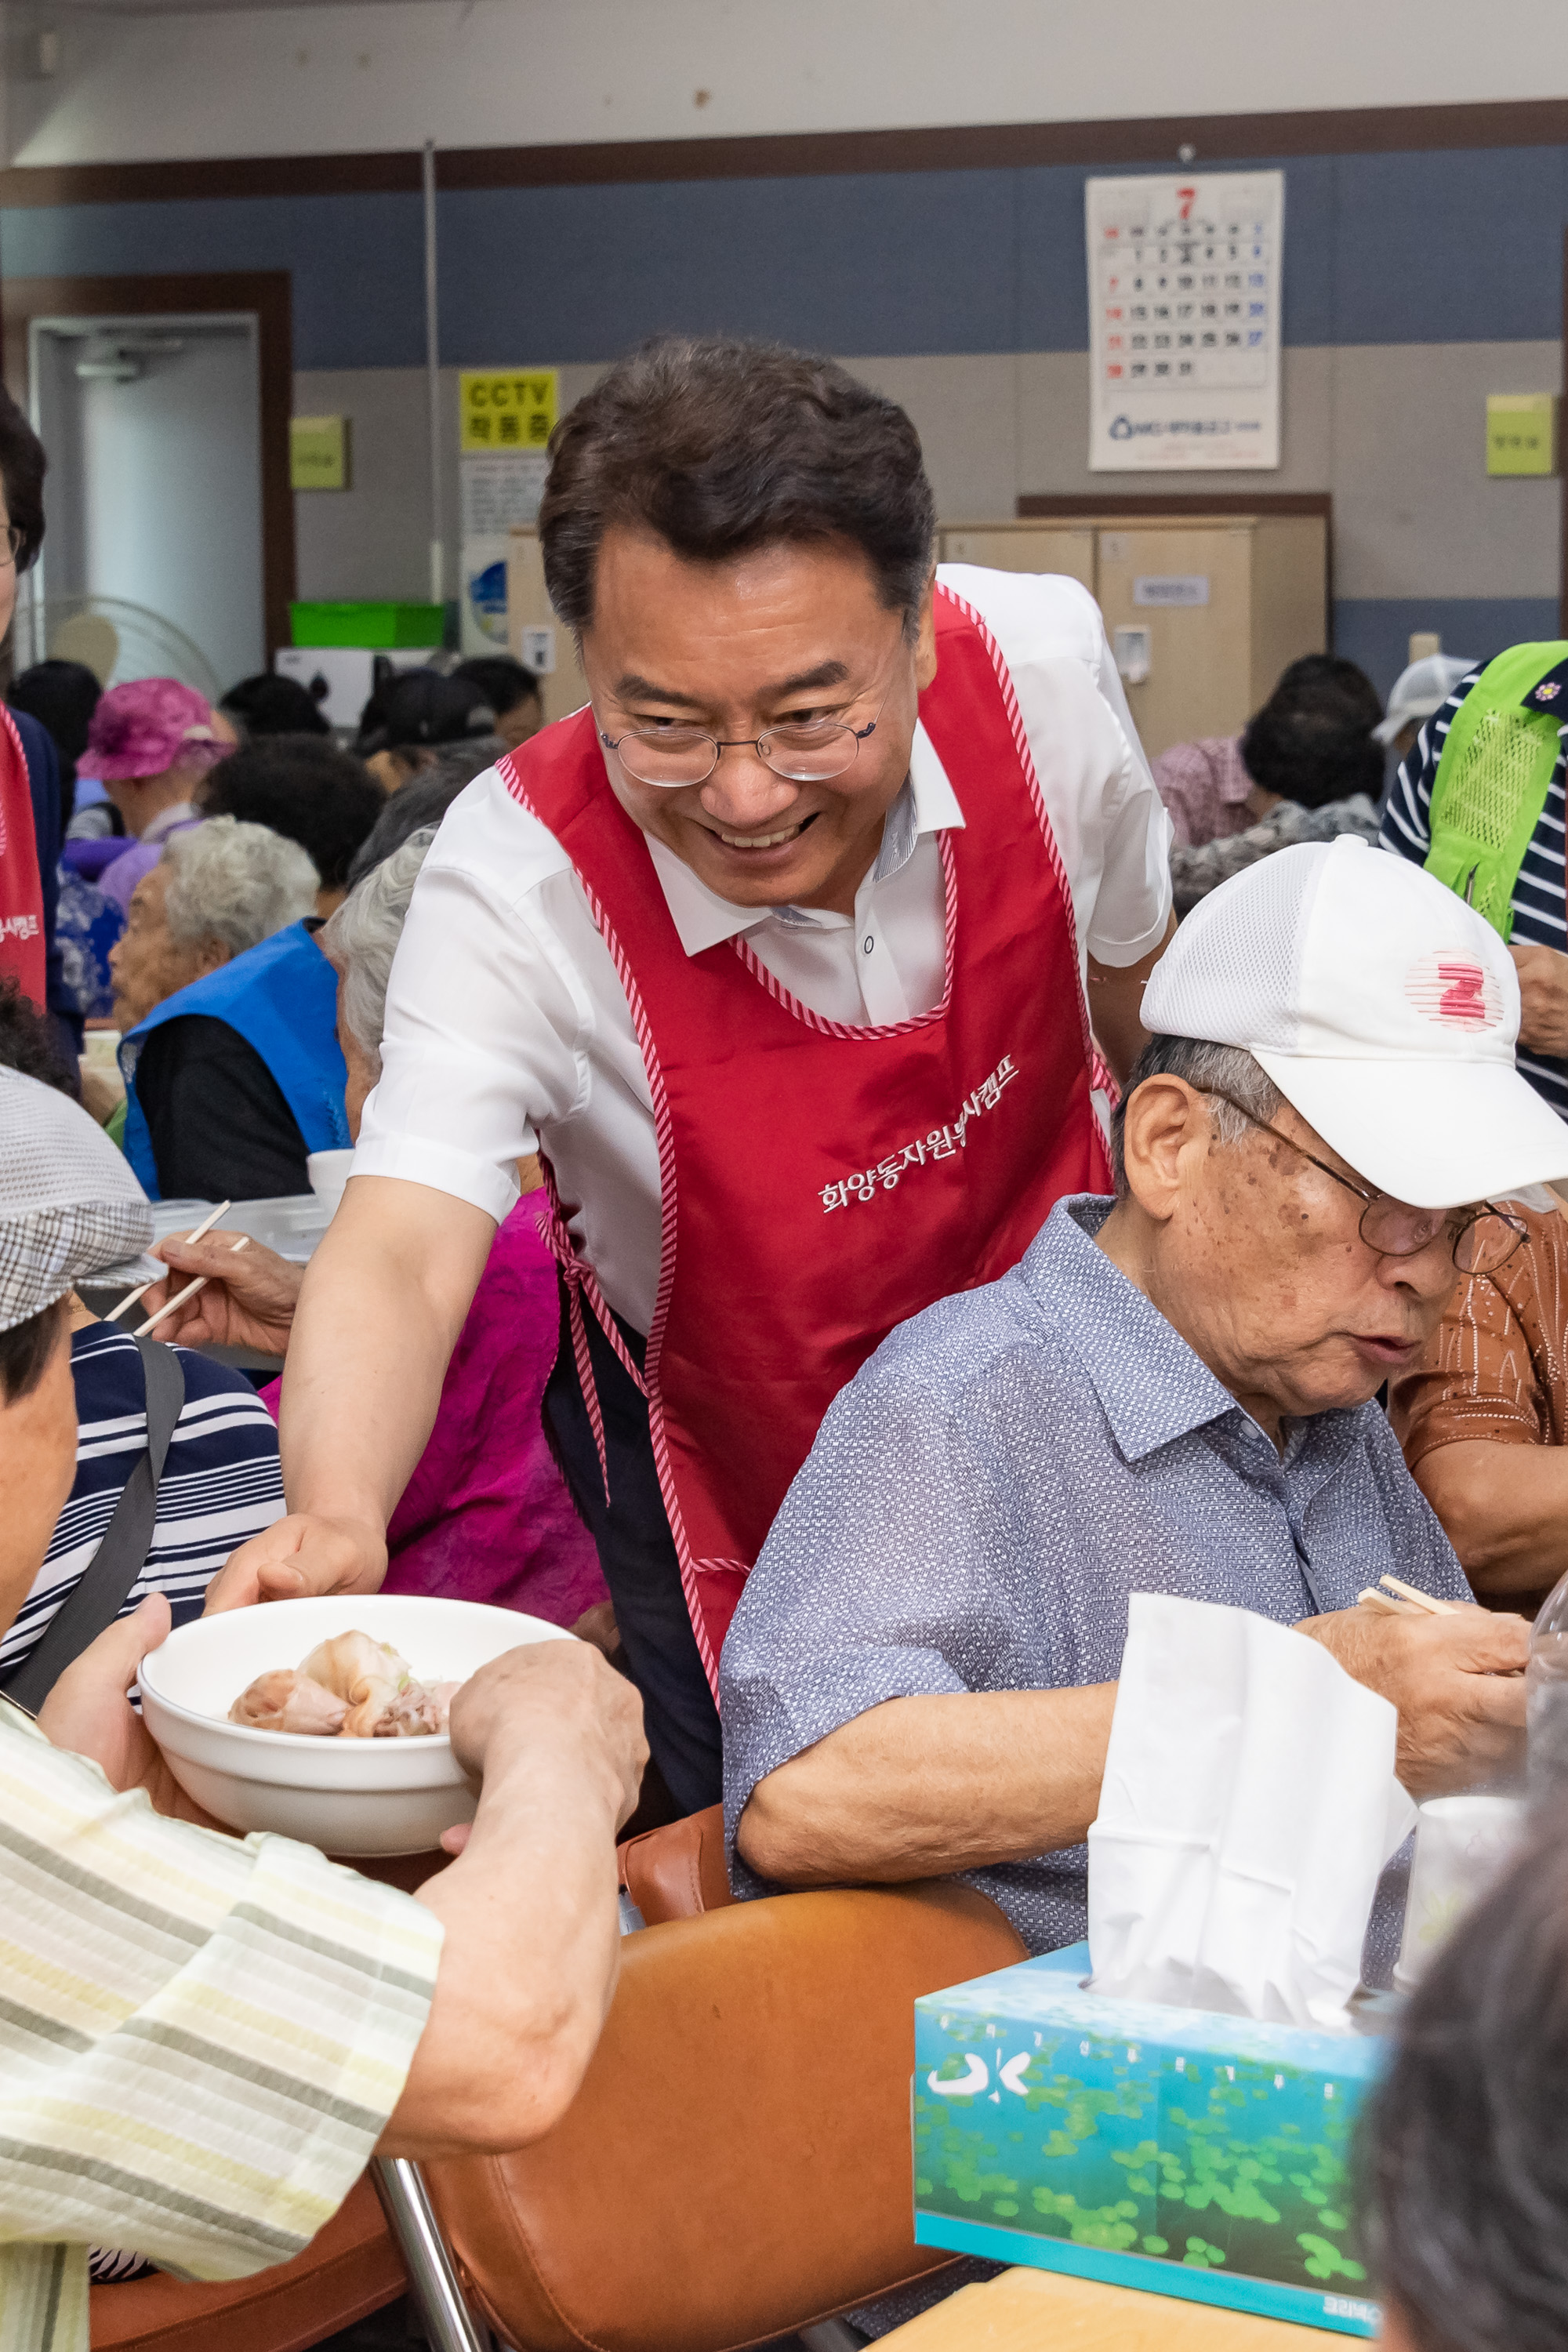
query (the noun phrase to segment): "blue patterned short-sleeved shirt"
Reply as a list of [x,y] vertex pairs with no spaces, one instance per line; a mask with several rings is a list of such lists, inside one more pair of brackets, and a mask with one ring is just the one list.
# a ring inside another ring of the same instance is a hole
[[[832,1405],[749,1580],[721,1656],[727,1826],[737,1892],[771,1891],[733,1853],[734,1827],[753,1787],[769,1772],[877,1704],[904,1696],[1090,1685],[1119,1676],[1131,1593],[1152,1591],[1247,1608],[1283,1623],[1348,1606],[1385,1571],[1455,1601],[1472,1597],[1449,1542],[1410,1475],[1383,1412],[1373,1403],[1286,1423],[1283,1456],[1154,1306],[1093,1240],[1112,1203],[1083,1195],[1058,1204],[1019,1265],[996,1284],[945,1299],[895,1330]],[[973,1873],[1035,1952],[1060,1948],[1086,1933],[1086,1848]]]

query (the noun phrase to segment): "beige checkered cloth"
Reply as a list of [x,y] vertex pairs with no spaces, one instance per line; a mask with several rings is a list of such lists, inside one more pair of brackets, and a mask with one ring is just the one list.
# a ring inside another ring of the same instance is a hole
[[120,1152],[80,1106],[53,1087],[7,1068],[0,1068],[0,1331],[11,1329],[57,1301],[82,1280],[144,1250],[153,1237],[153,1214],[139,1182]]

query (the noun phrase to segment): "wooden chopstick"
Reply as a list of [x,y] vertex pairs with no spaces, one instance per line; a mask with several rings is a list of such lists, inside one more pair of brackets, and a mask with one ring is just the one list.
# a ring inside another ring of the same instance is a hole
[[[139,1339],[150,1335],[158,1324],[176,1307],[205,1287],[210,1277],[203,1276],[195,1278],[152,1317],[143,1321],[132,1336]],[[249,1245],[250,1236],[242,1234],[235,1243],[229,1255],[236,1255]]]
[[1381,1585],[1415,1609],[1429,1614],[1455,1614],[1459,1605],[1439,1599],[1408,1584],[1391,1575],[1384,1575],[1380,1580]]
[[[110,1322],[116,1321],[142,1298],[164,1276],[157,1276],[129,1292],[104,1320]],[[193,1243],[203,1238],[233,1204],[226,1200],[213,1210],[207,1217],[188,1234],[183,1237],[186,1243]]]
[[1371,1588],[1365,1588],[1357,1596],[1358,1605],[1368,1607],[1379,1612],[1399,1615],[1413,1613],[1405,1604],[1385,1593]]

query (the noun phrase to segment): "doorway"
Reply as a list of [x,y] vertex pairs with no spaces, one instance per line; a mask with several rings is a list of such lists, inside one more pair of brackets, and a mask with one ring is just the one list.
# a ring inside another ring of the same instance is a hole
[[[31,412],[49,455],[45,497],[47,528],[40,566],[26,581],[44,610],[44,626],[27,635],[19,611],[16,666],[38,656],[54,614],[88,609],[101,596],[122,645],[120,676],[183,675],[196,661],[223,691],[289,642],[289,603],[295,592],[294,509],[289,473],[289,421],[292,405],[290,286],[286,271],[11,278],[1,286],[6,382]],[[191,648],[184,667],[154,646],[159,623],[169,644]]]
[[[201,655],[208,676],[186,680],[211,694],[265,667],[258,322],[253,314],[35,317],[28,327],[28,377],[33,421],[50,456],[47,532],[32,591],[47,614],[69,612],[85,596],[112,620],[121,605],[141,609],[142,635],[154,644],[162,630],[178,631]],[[181,675],[178,638],[169,637],[170,674]]]

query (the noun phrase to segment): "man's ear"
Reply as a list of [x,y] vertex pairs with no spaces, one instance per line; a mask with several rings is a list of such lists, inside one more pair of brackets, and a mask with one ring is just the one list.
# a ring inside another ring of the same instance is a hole
[[920,609],[915,655],[915,674],[918,691],[923,692],[934,680],[938,667],[934,632],[934,599],[935,577],[934,566],[926,585]]
[[215,935],[206,935],[195,950],[197,964],[196,977],[203,977],[225,965],[233,959],[233,950]]
[[1209,1113],[1202,1095],[1178,1076],[1163,1074],[1143,1080],[1129,1098],[1123,1117],[1123,1154],[1129,1189],[1146,1213],[1163,1223],[1173,1214],[1195,1155],[1206,1152],[1211,1134]]

